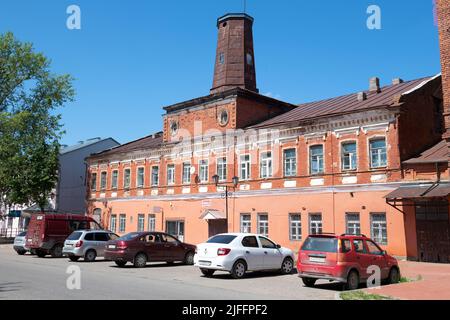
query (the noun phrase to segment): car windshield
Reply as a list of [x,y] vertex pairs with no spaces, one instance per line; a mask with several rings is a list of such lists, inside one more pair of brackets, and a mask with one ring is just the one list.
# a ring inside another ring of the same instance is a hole
[[336,238],[328,237],[309,237],[305,242],[302,247],[302,250],[307,251],[332,252],[331,253],[337,252],[337,240]]
[[218,235],[211,238],[206,242],[209,243],[226,244],[232,243],[231,242],[238,236],[230,235]]
[[27,232],[22,232],[18,234],[18,237],[22,237],[26,236]]
[[69,240],[76,240],[80,239],[80,238],[82,234],[82,232],[74,232],[66,239]]
[[129,233],[117,239],[117,240],[121,240],[126,241],[134,239],[140,235],[140,233],[139,233],[133,232],[135,233]]

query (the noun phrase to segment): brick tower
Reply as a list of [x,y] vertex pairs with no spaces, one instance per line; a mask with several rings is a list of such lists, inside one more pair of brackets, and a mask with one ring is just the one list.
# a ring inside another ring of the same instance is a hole
[[240,87],[254,92],[258,92],[256,84],[256,77],[252,28],[254,19],[246,14],[238,13],[240,14],[228,14],[218,19],[217,25],[218,29],[218,40],[214,74],[213,87],[211,90],[211,94],[222,92],[233,88]]
[[436,0],[438,20],[439,32],[440,45],[442,76],[442,86],[444,102],[444,113],[445,129],[444,138],[447,142],[449,149],[449,165],[450,163],[450,0]]

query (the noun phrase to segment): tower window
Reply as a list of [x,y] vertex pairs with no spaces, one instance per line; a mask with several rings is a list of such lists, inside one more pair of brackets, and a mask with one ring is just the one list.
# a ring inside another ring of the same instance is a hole
[[171,134],[174,135],[176,135],[178,132],[179,126],[177,121],[172,121],[170,125]]
[[253,65],[253,56],[249,53],[248,52],[246,56],[247,62],[247,64],[251,66]]
[[219,54],[219,62],[220,64],[224,64],[225,62],[225,55],[223,52]]
[[219,115],[219,124],[222,126],[226,126],[228,124],[229,120],[229,115],[227,110],[222,110]]

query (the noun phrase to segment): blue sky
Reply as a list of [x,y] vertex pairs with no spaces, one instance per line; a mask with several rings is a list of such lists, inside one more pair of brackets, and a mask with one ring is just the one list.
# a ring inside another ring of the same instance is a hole
[[[37,50],[43,52],[51,59],[54,73],[70,73],[75,77],[76,101],[61,109],[66,133],[61,143],[68,144],[94,137],[115,137],[121,144],[161,130],[162,107],[208,94],[212,83],[216,41],[216,18],[226,13],[242,11],[243,0],[108,0],[50,0],[46,1],[0,0],[0,32],[13,31],[19,40],[33,42]],[[307,1],[289,0],[248,0],[248,13],[255,18],[254,33],[257,79],[260,92],[293,103],[300,103],[362,90],[368,88],[368,78],[378,75],[384,85],[397,76],[406,80],[440,73],[437,27],[434,23],[432,0],[344,0]],[[81,7],[81,30],[67,30],[66,25],[66,9],[71,3]],[[382,9],[382,30],[370,30],[366,27],[367,7],[374,4]]]

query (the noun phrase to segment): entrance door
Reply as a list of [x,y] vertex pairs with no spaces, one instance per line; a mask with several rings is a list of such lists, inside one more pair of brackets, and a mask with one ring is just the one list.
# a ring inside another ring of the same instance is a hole
[[184,221],[180,221],[167,221],[166,224],[166,233],[176,237],[177,238],[182,242],[184,242]]
[[227,220],[225,219],[217,219],[215,220],[208,220],[208,224],[209,238],[210,238],[218,234],[227,233],[228,231],[227,224]]
[[417,235],[418,257],[419,261],[437,263],[450,263],[450,231],[449,220],[448,203],[445,201],[441,202],[429,202],[416,204],[416,221]]

